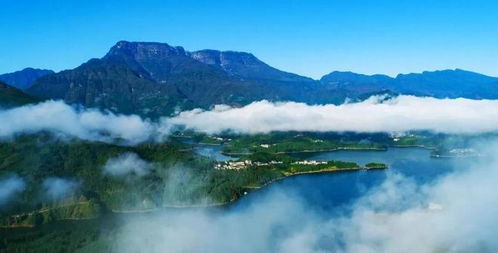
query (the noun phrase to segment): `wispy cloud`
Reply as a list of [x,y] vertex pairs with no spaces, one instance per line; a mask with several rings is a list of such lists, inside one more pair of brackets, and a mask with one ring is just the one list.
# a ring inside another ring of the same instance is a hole
[[74,180],[56,177],[48,177],[43,182],[43,188],[45,192],[45,196],[51,200],[57,200],[65,198],[70,196],[74,194],[75,190],[77,190],[80,185],[80,183]]
[[109,159],[106,163],[103,168],[105,172],[111,175],[118,176],[133,174],[139,176],[143,176],[149,173],[151,166],[148,162],[140,158],[137,154],[128,152],[120,155],[116,157]]
[[4,178],[0,179],[0,206],[6,203],[6,202],[17,194],[21,192],[25,189],[25,183],[23,179],[16,175],[11,175],[11,176]]

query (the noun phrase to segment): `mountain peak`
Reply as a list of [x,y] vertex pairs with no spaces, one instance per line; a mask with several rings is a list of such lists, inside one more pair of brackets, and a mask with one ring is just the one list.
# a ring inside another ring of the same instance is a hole
[[150,42],[139,42],[119,41],[113,46],[104,58],[108,58],[115,55],[126,54],[133,55],[137,57],[155,57],[177,55],[187,55],[183,47],[173,47],[166,43]]
[[190,66],[197,70],[207,70],[206,68],[224,72],[229,75],[244,79],[268,80],[282,82],[310,82],[314,80],[294,74],[282,71],[272,67],[260,60],[251,53],[232,51],[223,51],[208,49],[191,52],[187,51],[182,47],[175,47],[166,43],[150,42],[140,42],[118,41],[103,58],[103,60],[118,63],[124,63],[142,75],[160,82],[165,82],[172,73],[186,66]]

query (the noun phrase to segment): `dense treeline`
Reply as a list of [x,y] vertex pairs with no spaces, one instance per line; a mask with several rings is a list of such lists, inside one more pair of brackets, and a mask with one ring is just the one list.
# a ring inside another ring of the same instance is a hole
[[[208,177],[206,169],[211,168],[212,161],[185,151],[180,151],[186,147],[179,143],[149,143],[137,146],[122,146],[97,142],[88,142],[79,140],[54,138],[51,134],[41,134],[36,136],[30,135],[18,136],[14,141],[0,142],[0,179],[16,174],[25,181],[26,189],[18,196],[10,201],[9,205],[3,206],[1,212],[4,216],[8,214],[14,214],[47,209],[54,210],[59,206],[69,206],[84,203],[101,207],[87,208],[93,210],[97,209],[106,210],[129,208],[150,208],[160,206],[165,196],[176,195],[164,192],[176,190],[164,186],[170,177],[183,175],[173,175],[171,171],[176,170],[184,172],[183,177],[189,177],[196,180],[201,180]],[[127,175],[115,176],[104,173],[103,167],[108,160],[127,152],[136,153],[139,157],[151,163],[152,167],[150,173],[141,177],[132,173]],[[54,177],[60,178],[78,183],[78,187],[71,196],[67,196],[62,200],[52,200],[43,195],[43,183],[45,179]],[[71,218],[85,217],[85,214],[80,212],[76,217],[64,217]],[[189,199],[201,198],[201,196],[188,196]],[[192,176],[188,175],[192,171]],[[70,213],[75,214],[74,210]]]
[[[258,167],[237,171],[213,169],[214,161],[194,153],[189,146],[175,141],[163,143],[148,143],[135,146],[127,146],[71,139],[57,138],[48,133],[44,134],[18,136],[14,140],[0,142],[0,178],[5,178],[11,175],[17,175],[25,181],[26,189],[17,196],[9,200],[9,204],[1,207],[2,225],[34,225],[64,219],[77,219],[98,217],[106,212],[124,212],[153,209],[169,206],[211,205],[222,204],[235,200],[249,187],[258,187],[283,176],[284,167]],[[103,168],[107,161],[122,154],[131,152],[152,165],[150,171],[143,176],[132,173],[118,176],[105,173]],[[44,180],[55,177],[77,183],[77,187],[61,200],[46,198]],[[274,159],[273,155],[255,154],[251,159],[257,160]]]

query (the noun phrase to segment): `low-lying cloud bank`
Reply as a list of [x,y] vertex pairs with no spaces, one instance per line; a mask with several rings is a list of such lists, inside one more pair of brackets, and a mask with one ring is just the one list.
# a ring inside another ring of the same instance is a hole
[[242,210],[228,211],[220,215],[202,211],[177,211],[129,220],[116,236],[113,247],[119,252],[273,252],[300,252],[381,253],[460,252],[498,252],[498,202],[498,187],[495,182],[498,177],[498,145],[487,145],[490,151],[489,156],[494,160],[478,162],[469,167],[457,167],[454,172],[432,183],[421,184],[394,172],[389,175],[383,184],[373,189],[350,206],[345,214],[332,217],[328,216],[308,205],[296,194],[281,191],[275,188],[259,202]]
[[109,142],[117,139],[121,139],[131,144],[139,143],[148,140],[153,132],[154,127],[147,121],[142,120],[139,116],[133,115],[129,116],[117,115],[108,112],[104,113],[94,109],[86,109],[78,108],[68,105],[61,101],[49,101],[37,104],[24,106],[6,110],[0,110],[0,138],[10,138],[16,134],[27,133],[36,133],[41,131],[45,131],[72,136],[82,139],[94,141],[105,141]]
[[240,108],[234,108],[226,106],[216,106],[212,111],[205,111],[198,109],[183,112],[174,118],[166,119],[166,126],[182,125],[187,128],[209,133],[217,133],[227,130],[245,133],[264,133],[274,131],[345,131],[368,132],[401,132],[413,130],[429,130],[447,133],[476,133],[498,131],[498,100],[444,99],[440,99],[427,97],[401,96],[386,100],[384,96],[374,96],[362,102],[337,105],[309,105],[302,103],[291,102],[273,103],[266,101],[255,102]]
[[162,119],[156,122],[145,120],[136,115],[118,115],[93,109],[85,109],[68,105],[61,101],[51,101],[0,111],[0,139],[10,138],[18,134],[44,131],[71,136],[86,140],[112,142],[119,140],[132,145],[151,140],[160,140],[174,129],[181,127],[207,133],[219,133],[225,131],[244,133],[265,133],[273,131],[344,131],[367,132],[401,132],[415,130],[428,130],[445,133],[480,133],[498,131],[498,100],[444,99],[425,97],[403,96],[387,99],[382,96],[374,96],[362,102],[337,105],[311,105],[293,102],[276,102],[260,101],[238,108],[220,105],[209,111],[198,109],[182,112],[174,117]]

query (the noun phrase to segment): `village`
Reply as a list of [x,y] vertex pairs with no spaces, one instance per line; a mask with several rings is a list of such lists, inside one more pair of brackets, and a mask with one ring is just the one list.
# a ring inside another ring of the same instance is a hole
[[[250,160],[245,160],[243,161],[235,161],[219,162],[215,164],[214,168],[218,170],[236,170],[245,169],[252,166],[262,166],[279,165],[284,163],[281,161],[274,161],[274,160],[267,162],[254,162]],[[301,161],[297,161],[291,164],[306,165],[320,165],[327,164],[327,162],[325,161],[307,160],[303,160]]]

